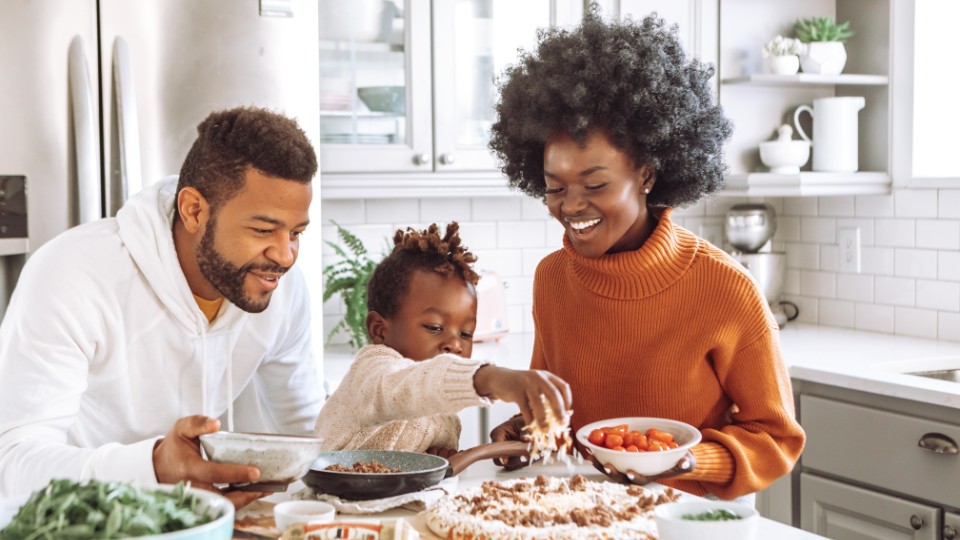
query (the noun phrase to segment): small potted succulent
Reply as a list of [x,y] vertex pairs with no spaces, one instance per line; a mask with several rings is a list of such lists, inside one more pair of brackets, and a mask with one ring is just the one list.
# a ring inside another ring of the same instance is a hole
[[803,72],[834,75],[841,72],[847,59],[844,42],[854,34],[849,27],[849,21],[838,25],[832,17],[814,17],[796,21],[794,29],[797,38],[806,45],[806,52],[799,58]]
[[763,46],[762,51],[763,56],[766,61],[768,71],[774,74],[781,75],[792,75],[798,72],[800,65],[799,56],[803,54],[805,50],[805,45],[799,40],[778,35]]

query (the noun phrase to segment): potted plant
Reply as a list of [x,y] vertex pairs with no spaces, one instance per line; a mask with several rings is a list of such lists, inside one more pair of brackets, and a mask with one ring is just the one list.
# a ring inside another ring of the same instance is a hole
[[763,56],[766,60],[768,71],[774,74],[781,75],[792,75],[798,72],[800,65],[799,57],[805,50],[805,46],[800,40],[792,38],[788,38],[778,35],[763,46],[762,51]]
[[847,58],[844,43],[849,38],[853,36],[853,31],[849,29],[849,21],[839,25],[832,17],[815,17],[797,20],[794,28],[797,39],[806,44],[806,52],[799,58],[803,72],[834,75],[842,71]]
[[339,257],[339,261],[325,267],[322,272],[325,288],[322,301],[327,302],[335,293],[340,293],[345,309],[342,319],[331,329],[326,338],[328,344],[335,335],[342,330],[347,331],[350,346],[356,349],[363,347],[369,340],[366,332],[367,300],[367,283],[378,263],[370,258],[366,249],[360,240],[354,235],[335,222],[331,221],[337,228],[337,234],[346,249],[333,242],[327,241]]

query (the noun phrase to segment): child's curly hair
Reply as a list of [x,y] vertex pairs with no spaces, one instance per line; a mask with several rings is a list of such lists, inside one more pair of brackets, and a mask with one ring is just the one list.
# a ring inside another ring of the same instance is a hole
[[379,263],[367,284],[367,308],[389,318],[398,312],[402,301],[408,291],[410,278],[415,271],[435,272],[445,276],[455,275],[474,286],[478,283],[480,277],[471,266],[478,259],[461,242],[458,223],[454,221],[447,225],[445,233],[441,238],[438,225],[432,224],[425,230],[419,231],[409,227],[405,231],[397,230],[393,238],[394,246],[392,252]]
[[518,63],[506,69],[499,84],[500,100],[496,107],[498,118],[492,127],[491,149],[497,154],[511,186],[542,200],[545,194],[543,159],[545,140],[557,133],[565,133],[582,145],[593,130],[606,129],[613,144],[631,157],[635,166],[648,165],[656,171],[656,183],[648,198],[649,205],[676,207],[694,203],[703,196],[722,189],[725,166],[722,147],[733,131],[720,106],[713,103],[709,81],[715,71],[697,60],[687,61],[675,27],[670,28],[654,13],[637,23],[632,21],[604,23],[595,4],[589,8],[581,25],[574,30],[542,29],[538,32],[539,45],[535,53],[522,53]]

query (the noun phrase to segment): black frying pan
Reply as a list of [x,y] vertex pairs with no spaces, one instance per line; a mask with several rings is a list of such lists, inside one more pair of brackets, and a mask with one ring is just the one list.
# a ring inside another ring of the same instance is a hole
[[[373,450],[347,450],[323,452],[313,463],[303,479],[304,483],[319,493],[325,493],[349,500],[366,500],[383,498],[418,491],[436,485],[445,478],[459,474],[464,469],[479,460],[528,455],[528,444],[519,440],[484,444],[458,453],[449,460],[438,456],[412,452]],[[350,468],[357,462],[365,462],[376,461],[387,467],[402,470],[396,473],[363,473],[330,471],[324,469],[334,464]]]

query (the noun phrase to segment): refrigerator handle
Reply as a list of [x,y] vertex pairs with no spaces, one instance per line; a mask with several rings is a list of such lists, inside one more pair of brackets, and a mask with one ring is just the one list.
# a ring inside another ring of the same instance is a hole
[[106,191],[108,215],[113,216],[130,195],[137,193],[142,186],[142,175],[140,155],[137,104],[133,73],[128,45],[122,37],[117,37],[114,42],[113,60],[114,101],[116,113],[116,124],[119,161],[119,183]]
[[76,203],[71,210],[70,226],[99,219],[102,215],[100,203],[101,196],[100,179],[99,129],[94,109],[92,89],[83,42],[81,36],[75,36],[69,46],[68,68],[73,130],[76,160],[76,192],[72,194]]

